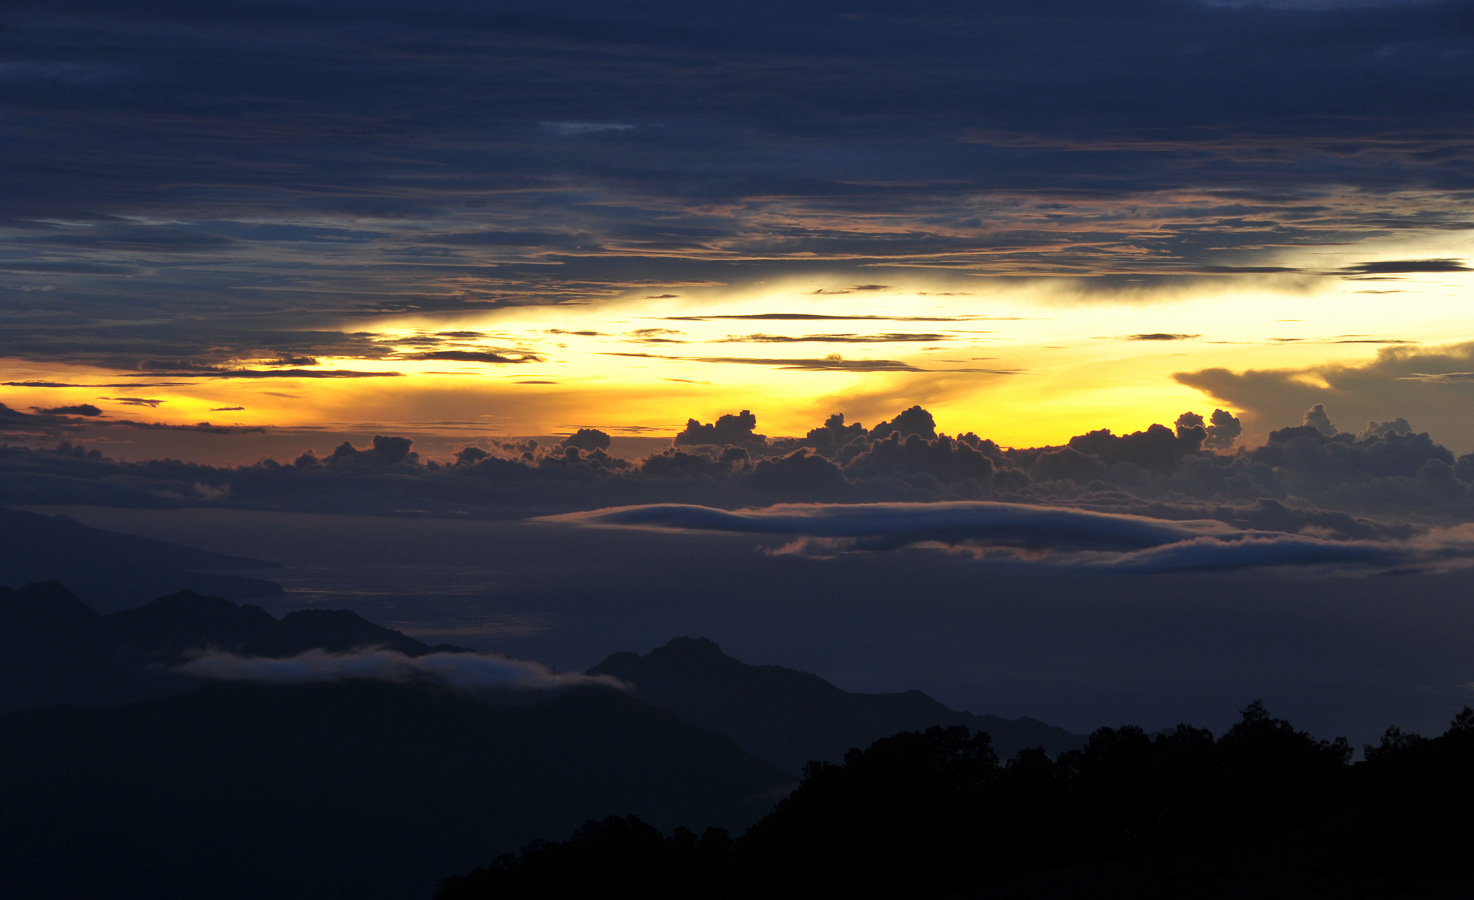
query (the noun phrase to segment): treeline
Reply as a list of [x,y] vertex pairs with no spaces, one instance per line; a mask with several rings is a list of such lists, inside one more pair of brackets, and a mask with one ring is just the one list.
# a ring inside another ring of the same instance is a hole
[[848,754],[843,764],[810,763],[798,788],[747,833],[735,839],[722,830],[660,832],[633,816],[591,821],[563,843],[538,841],[475,872],[445,880],[436,900],[598,895],[614,890],[651,898],[729,898],[759,896],[859,897],[1199,895],[1292,896],[1460,895],[1474,869],[1466,854],[1474,787],[1474,710],[1466,706],[1443,736],[1428,739],[1391,729],[1355,766],[1346,740],[1321,741],[1274,717],[1257,700],[1222,738],[1186,725],[1153,736],[1136,727],[1098,730],[1083,749],[1052,758],[1037,749],[1000,764],[987,735],[956,727],[898,734]]

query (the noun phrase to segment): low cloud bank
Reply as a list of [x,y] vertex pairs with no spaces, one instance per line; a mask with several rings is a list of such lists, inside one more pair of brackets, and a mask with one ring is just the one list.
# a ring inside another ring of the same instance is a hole
[[469,653],[434,653],[413,658],[398,651],[376,648],[366,648],[343,653],[330,653],[318,648],[287,658],[245,657],[212,650],[172,669],[176,672],[205,679],[283,685],[352,680],[371,680],[397,682],[430,681],[459,691],[549,691],[596,685],[622,690],[629,689],[625,683],[610,676],[590,676],[579,673],[556,673],[539,663],[489,654]]
[[[882,503],[987,501],[1042,507],[1070,507],[1175,520],[1211,519],[1248,529],[1295,530],[1282,523],[1295,518],[1343,538],[1381,537],[1398,522],[1453,524],[1474,521],[1474,453],[1457,456],[1399,416],[1342,432],[1325,406],[1316,404],[1252,448],[1240,445],[1243,426],[1232,413],[1218,408],[1208,416],[1186,411],[1172,423],[1117,436],[1105,428],[1080,433],[1061,446],[1009,448],[971,432],[947,435],[920,405],[868,427],[836,413],[801,437],[770,438],[758,431],[758,415],[746,409],[703,423],[692,419],[669,447],[635,460],[615,456],[609,433],[586,427],[550,445],[531,439],[481,439],[446,459],[424,459],[404,436],[376,435],[366,448],[345,442],[323,455],[309,450],[287,463],[266,459],[250,466],[216,467],[171,460],[115,461],[65,440],[50,451],[0,445],[0,503],[168,507],[201,505],[356,514],[424,514],[518,519],[582,509],[681,504],[731,510],[785,503]],[[11,434],[70,436],[83,420],[35,416],[0,406],[0,440]]]
[[1321,535],[1240,529],[1214,520],[1171,520],[1067,508],[979,502],[786,506],[732,511],[673,504],[627,507],[545,517],[538,521],[574,526],[763,534],[794,538],[775,553],[820,556],[925,546],[992,559],[1009,559],[1036,564],[1135,573],[1221,570],[1284,566],[1341,569],[1361,572],[1463,568],[1474,564],[1474,527],[1439,528],[1382,539],[1338,539]]

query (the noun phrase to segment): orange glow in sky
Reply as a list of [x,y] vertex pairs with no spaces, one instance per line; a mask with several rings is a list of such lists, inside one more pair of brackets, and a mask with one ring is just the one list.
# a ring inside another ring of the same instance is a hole
[[[704,421],[745,408],[757,413],[761,433],[799,436],[837,411],[868,426],[916,403],[930,410],[947,433],[972,431],[1010,447],[1058,444],[1087,429],[1106,428],[1122,433],[1173,421],[1181,411],[1245,410],[1173,377],[1213,369],[1299,372],[1293,378],[1309,387],[1327,388],[1318,367],[1365,365],[1381,348],[1431,348],[1474,336],[1474,320],[1463,304],[1474,278],[1461,272],[1374,282],[1324,280],[1307,286],[1245,279],[1204,284],[1172,295],[1078,296],[1068,280],[977,280],[972,284],[856,284],[820,279],[728,287],[682,288],[576,305],[518,307],[452,315],[382,317],[368,327],[375,355],[237,361],[240,368],[274,369],[289,377],[254,378],[131,373],[13,363],[6,370],[11,408],[62,408],[91,404],[113,419],[367,432],[416,432],[472,444],[478,437],[561,434],[592,426],[614,434],[673,434],[691,417]],[[1419,424],[1455,442],[1470,438],[1444,421]],[[1296,422],[1254,420],[1250,409],[1249,434]],[[290,377],[294,374],[362,373],[362,377]],[[69,388],[20,386],[27,381],[76,384]],[[1397,316],[1388,314],[1388,296],[1396,296]]]

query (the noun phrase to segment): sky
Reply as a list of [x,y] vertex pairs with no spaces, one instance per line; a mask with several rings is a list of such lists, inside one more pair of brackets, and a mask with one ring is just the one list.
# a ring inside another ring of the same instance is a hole
[[739,4],[265,2],[69,2],[7,4],[0,33],[0,108],[7,163],[0,175],[0,401],[15,410],[95,410],[92,441],[125,458],[173,455],[243,463],[285,452],[255,431],[171,453],[165,435],[101,426],[104,421],[266,428],[301,449],[332,447],[337,436],[412,432],[447,449],[488,436],[565,434],[584,426],[624,435],[672,435],[687,421],[753,409],[768,434],[801,435],[836,411],[867,425],[921,403],[952,433],[972,431],[1008,446],[1043,446],[1100,427],[1123,433],[1222,407],[1241,416],[1251,438],[1291,423],[1317,401],[1355,427],[1402,416],[1459,452],[1474,450],[1474,420],[1467,416],[1474,366],[1471,253],[1471,7],[1467,2],[1229,3],[1171,0],[1095,3]]
[[[884,3],[348,2],[15,0],[0,15],[0,502],[231,552],[249,531],[259,556],[295,560],[284,604],[345,604],[424,636],[470,639],[547,664],[651,647],[698,627],[751,659],[816,670],[866,690],[922,688],[980,712],[1046,715],[1083,730],[1108,713],[1161,724],[1277,691],[1303,715],[1445,720],[1474,684],[1456,640],[1474,627],[1460,596],[1474,552],[1474,4],[1465,0],[1170,0]],[[328,535],[379,547],[376,557],[328,552]],[[693,547],[722,560],[731,584],[713,587]],[[393,586],[393,600],[359,590],[367,570]],[[976,606],[915,598],[920,585]],[[994,662],[967,666],[969,648],[986,644]],[[850,612],[803,605],[831,592]]]

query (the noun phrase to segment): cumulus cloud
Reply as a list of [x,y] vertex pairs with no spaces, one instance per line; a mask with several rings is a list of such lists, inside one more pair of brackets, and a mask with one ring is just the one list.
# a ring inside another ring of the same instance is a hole
[[433,653],[412,658],[399,651],[367,647],[341,654],[315,649],[287,658],[246,657],[210,650],[172,669],[177,673],[206,679],[282,685],[351,680],[371,680],[397,682],[427,681],[461,691],[545,691],[597,685],[626,691],[629,685],[609,675],[590,676],[577,673],[556,673],[539,663],[492,654],[468,653]]
[[674,445],[742,445],[766,443],[766,436],[755,433],[757,422],[756,415],[745,409],[736,415],[726,414],[719,416],[714,424],[704,424],[695,419],[689,419],[685,428],[674,439]]
[[[1190,411],[1176,418],[1175,430],[1159,424],[1122,436],[1101,429],[1078,434],[1062,447],[1006,448],[970,432],[948,436],[924,407],[913,406],[869,429],[836,413],[802,437],[768,439],[756,431],[758,417],[750,410],[720,416],[710,424],[691,419],[672,446],[638,459],[615,456],[608,432],[589,427],[547,445],[530,438],[479,441],[459,447],[453,459],[422,458],[409,437],[377,434],[368,448],[343,442],[329,452],[309,449],[287,465],[268,458],[250,466],[216,467],[159,459],[125,463],[75,451],[80,430],[97,423],[100,435],[120,427],[234,433],[262,426],[171,426],[35,415],[0,407],[0,433],[25,441],[67,439],[53,451],[0,447],[0,502],[190,505],[206,495],[199,486],[208,485],[213,502],[244,507],[387,514],[403,511],[517,519],[584,509],[673,503],[732,509],[782,502],[990,501],[1045,508],[1064,506],[1169,519],[1208,518],[1243,528],[1300,531],[1313,536],[1389,536],[1393,533],[1355,517],[1373,516],[1385,523],[1474,521],[1474,453],[1457,456],[1426,433],[1414,432],[1406,417],[1370,422],[1360,435],[1302,424],[1273,430],[1261,446],[1231,448],[1243,427],[1234,415],[1218,408],[1209,419]],[[1324,406],[1310,418],[1330,422]]]
[[1175,374],[1177,382],[1202,391],[1241,412],[1248,439],[1256,439],[1284,423],[1299,421],[1302,412],[1319,404],[1354,422],[1382,421],[1403,417],[1430,429],[1438,440],[1465,450],[1474,448],[1474,419],[1447,414],[1452,406],[1469,402],[1474,374],[1474,342],[1440,347],[1390,346],[1378,350],[1374,359],[1362,364],[1336,363],[1297,369],[1231,371],[1219,367]]
[[583,451],[607,450],[612,442],[611,436],[601,430],[593,428],[580,428],[573,434],[565,438],[560,445],[564,447],[575,447]]
[[1332,436],[1338,433],[1338,430],[1331,421],[1323,404],[1316,404],[1305,413],[1303,419],[1303,425],[1313,427],[1323,435]]

